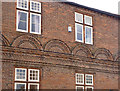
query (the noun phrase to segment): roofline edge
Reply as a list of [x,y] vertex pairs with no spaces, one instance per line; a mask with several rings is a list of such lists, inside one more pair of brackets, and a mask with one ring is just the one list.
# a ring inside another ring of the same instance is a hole
[[81,5],[77,3],[65,0],[60,0],[65,2],[63,2],[63,3],[75,6],[83,8],[96,12],[110,16],[112,16],[116,18],[119,18],[120,16],[120,15],[115,14],[108,12],[97,9],[89,7],[82,5]]

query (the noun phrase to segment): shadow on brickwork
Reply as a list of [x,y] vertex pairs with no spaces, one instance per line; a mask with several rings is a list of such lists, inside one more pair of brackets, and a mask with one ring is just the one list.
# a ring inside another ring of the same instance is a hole
[[118,62],[119,68],[118,66],[119,71],[118,75],[119,73],[118,77],[119,75],[118,84],[120,90],[120,0],[118,3],[118,15],[119,13],[118,22],[118,53],[119,59],[118,57]]

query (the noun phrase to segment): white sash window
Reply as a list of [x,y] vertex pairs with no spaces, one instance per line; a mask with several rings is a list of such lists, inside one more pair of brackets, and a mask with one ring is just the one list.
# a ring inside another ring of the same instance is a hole
[[80,42],[88,44],[93,44],[93,27],[92,24],[93,26],[92,21],[92,17],[90,16],[75,12],[75,40],[78,42]]

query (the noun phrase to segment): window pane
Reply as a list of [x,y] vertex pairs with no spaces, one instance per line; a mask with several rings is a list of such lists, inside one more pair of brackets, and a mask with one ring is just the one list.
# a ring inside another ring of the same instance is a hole
[[85,78],[86,82],[86,85],[93,85],[93,75],[89,75],[87,74]]
[[75,21],[81,23],[83,23],[83,14],[77,13],[75,11]]
[[18,26],[17,30],[22,31],[26,31],[27,33],[27,19],[28,15],[27,17],[27,12],[18,11],[17,21],[18,25]]
[[27,19],[27,14],[22,12],[19,12],[20,18],[20,20],[26,21]]
[[17,8],[26,9],[28,9],[28,0],[17,0]]
[[15,71],[15,80],[24,81],[26,81],[26,69],[18,68],[16,68]]
[[92,44],[92,28],[90,27],[85,27],[85,42],[89,44]]
[[35,14],[31,14],[31,33],[35,33],[40,34],[41,31],[40,26],[41,28],[41,16],[38,14],[39,15]]
[[20,21],[18,25],[18,29],[25,30],[26,30],[26,23],[21,21]]
[[90,25],[92,25],[92,17],[90,16],[85,15],[85,24]]
[[92,88],[87,88],[87,91],[92,91]]
[[78,33],[77,34],[77,40],[81,40],[82,42],[82,34]]
[[84,91],[84,87],[82,86],[76,86],[76,91]]
[[84,74],[82,74],[76,73],[76,84],[84,84]]
[[28,84],[28,88],[29,90],[27,91],[39,91],[39,84],[31,83]]
[[39,70],[31,69],[29,69],[29,81],[39,81]]
[[85,91],[93,91],[93,87],[87,87],[86,86]]
[[82,26],[78,25],[77,26],[77,40],[81,40],[82,42]]
[[77,34],[76,37],[77,35],[77,40],[82,42],[83,40],[83,26],[79,24],[76,23],[76,30]]
[[41,3],[39,2],[31,1],[30,3],[30,7],[31,9],[29,10],[41,13]]
[[35,24],[32,24],[32,32],[35,32]]
[[26,84],[24,83],[15,83],[15,91],[25,91],[26,89]]

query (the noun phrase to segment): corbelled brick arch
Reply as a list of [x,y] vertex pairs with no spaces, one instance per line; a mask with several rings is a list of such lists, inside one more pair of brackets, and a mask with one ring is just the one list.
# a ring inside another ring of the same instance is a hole
[[67,44],[60,40],[56,39],[53,39],[51,40],[46,43],[45,42],[44,49],[44,50],[49,51],[63,53],[69,53],[67,54],[71,53],[70,49]]
[[6,46],[10,46],[10,44],[7,38],[2,34],[0,34],[0,45]]
[[119,61],[120,63],[120,51],[119,53],[117,52],[114,58],[114,61]]
[[99,48],[95,51],[94,56],[94,58],[106,60],[112,60],[113,62],[113,57],[110,51],[104,48]]
[[92,53],[90,49],[86,46],[81,44],[79,44],[75,46],[72,50],[72,54],[80,56],[88,57],[92,57]]
[[117,57],[116,57],[115,61],[119,61],[120,63],[120,55]]
[[34,36],[25,34],[26,35],[21,35],[15,38],[11,44],[11,46],[25,48],[36,49],[43,50],[41,42],[36,38]]

